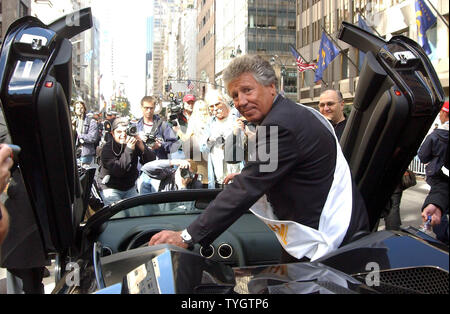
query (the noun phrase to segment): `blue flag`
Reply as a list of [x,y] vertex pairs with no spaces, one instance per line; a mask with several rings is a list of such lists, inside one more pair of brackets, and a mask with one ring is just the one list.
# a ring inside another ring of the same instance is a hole
[[419,43],[427,54],[431,54],[432,50],[429,43],[426,35],[426,31],[435,24],[437,20],[429,8],[424,2],[423,0],[415,0],[416,21],[418,28],[418,35]]
[[[367,24],[360,14],[358,14],[358,26],[362,29],[372,34],[374,33],[373,29],[369,26]],[[365,53],[360,51],[359,54],[359,70],[361,70],[364,60],[365,56]]]
[[323,72],[339,53],[339,51],[331,41],[326,35],[323,31],[319,51],[319,56],[317,65],[317,69],[315,73],[315,82],[322,80]]

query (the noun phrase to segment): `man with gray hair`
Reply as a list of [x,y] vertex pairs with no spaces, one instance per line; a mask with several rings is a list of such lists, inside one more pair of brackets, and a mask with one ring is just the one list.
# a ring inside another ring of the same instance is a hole
[[331,89],[327,89],[321,93],[318,106],[320,113],[324,116],[330,121],[334,128],[337,138],[340,139],[344,130],[347,121],[343,111],[344,109],[344,102],[342,94],[339,90]]
[[[283,249],[281,258],[281,262],[295,262],[301,260],[315,260],[345,244],[355,240],[368,230],[368,219],[363,200],[352,181],[350,170],[330,125],[320,113],[313,109],[297,104],[278,94],[276,75],[270,63],[259,56],[246,55],[234,59],[225,70],[223,76],[226,86],[237,110],[249,121],[258,125],[256,137],[256,157],[248,162],[246,166],[203,212],[200,216],[182,231],[163,231],[153,236],[148,245],[170,243],[186,248],[196,242],[206,247],[249,209],[273,230]],[[267,170],[266,165],[275,160],[277,167]],[[270,147],[270,160],[261,159]]]

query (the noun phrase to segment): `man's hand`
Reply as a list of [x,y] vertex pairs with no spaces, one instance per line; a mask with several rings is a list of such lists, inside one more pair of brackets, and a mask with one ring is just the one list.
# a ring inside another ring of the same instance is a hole
[[190,169],[190,162],[188,160],[178,159],[174,159],[176,160],[171,160],[171,165],[173,165],[177,166],[182,169]]
[[140,150],[140,151],[144,152],[145,150],[145,145],[143,141],[139,138],[138,137],[136,144],[136,145]]
[[154,235],[150,240],[148,245],[151,246],[161,244],[170,244],[178,246],[186,249],[188,248],[188,244],[187,244],[182,241],[181,232],[183,231],[176,231],[164,230]]
[[232,174],[228,174],[225,178],[223,182],[223,184],[227,184],[231,183],[231,182],[234,178],[235,176],[239,174],[240,173],[230,173]]
[[162,142],[161,140],[157,138],[151,148],[154,150],[158,149],[162,146]]
[[422,219],[425,223],[426,220],[427,222],[428,216],[431,216],[431,224],[432,226],[439,225],[441,222],[442,213],[440,208],[437,206],[433,204],[430,204],[426,206],[422,212]]

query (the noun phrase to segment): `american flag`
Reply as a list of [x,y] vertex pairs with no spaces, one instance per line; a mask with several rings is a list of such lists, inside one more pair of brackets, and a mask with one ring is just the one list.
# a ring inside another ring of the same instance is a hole
[[195,87],[194,83],[192,81],[188,80],[187,82],[187,86],[189,90],[193,90]]
[[290,47],[291,51],[293,55],[296,59],[297,67],[299,72],[302,72],[306,70],[315,70],[316,68],[316,64],[313,63],[311,64],[306,63],[300,56],[296,50],[291,46]]

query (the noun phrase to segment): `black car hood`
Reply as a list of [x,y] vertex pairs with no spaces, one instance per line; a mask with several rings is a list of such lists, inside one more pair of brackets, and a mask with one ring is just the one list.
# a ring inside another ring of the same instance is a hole
[[232,267],[200,256],[190,251],[166,244],[141,248],[119,253],[101,258],[101,273],[105,274],[106,292],[140,294],[219,294],[342,294],[367,293],[448,293],[448,252],[437,249],[421,239],[404,232],[383,231],[374,233],[339,249],[314,262],[283,264],[243,267]]

